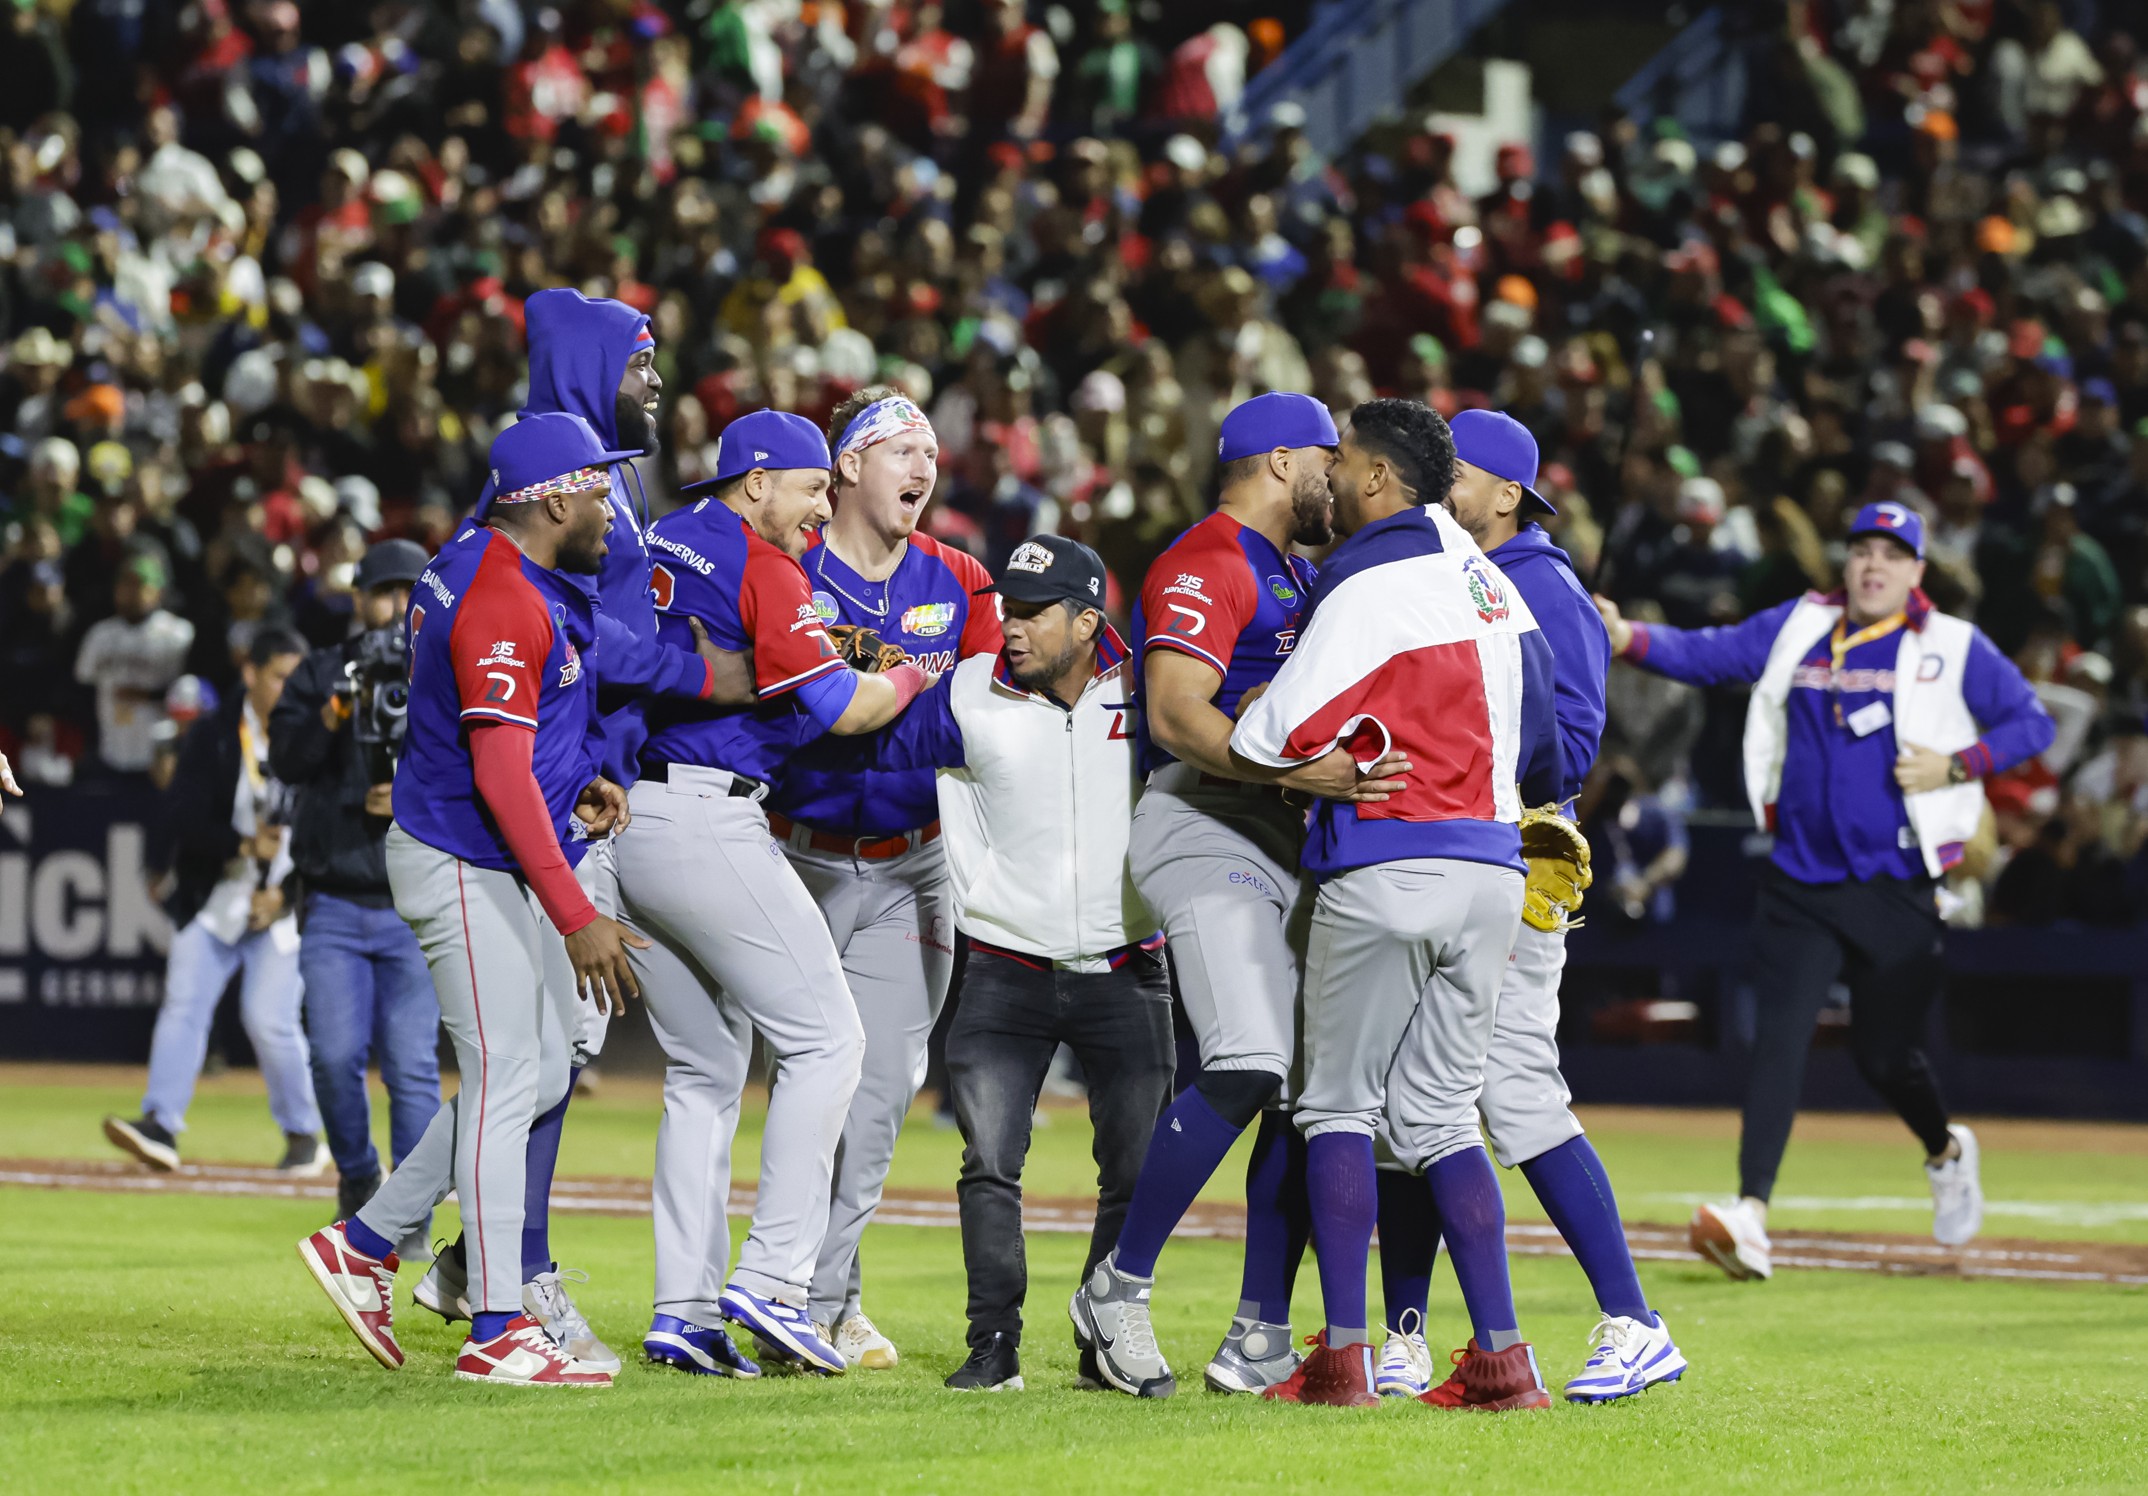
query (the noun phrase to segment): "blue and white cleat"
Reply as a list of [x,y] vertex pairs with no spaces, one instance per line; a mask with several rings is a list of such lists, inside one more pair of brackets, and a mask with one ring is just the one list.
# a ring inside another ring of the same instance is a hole
[[762,1297],[734,1285],[726,1287],[717,1304],[724,1317],[742,1326],[775,1350],[796,1358],[806,1366],[835,1376],[844,1373],[848,1367],[842,1355],[821,1333],[805,1308]]
[[1630,1317],[1604,1316],[1593,1333],[1595,1349],[1579,1375],[1567,1383],[1563,1392],[1568,1401],[1582,1403],[1600,1403],[1631,1396],[1655,1384],[1679,1380],[1688,1364],[1673,1342],[1658,1313],[1651,1324]]
[[1421,1397],[1432,1386],[1432,1360],[1424,1333],[1422,1316],[1415,1308],[1403,1310],[1400,1327],[1389,1328],[1383,1344],[1374,1382],[1374,1392],[1383,1397]]
[[652,1362],[695,1374],[751,1379],[761,1376],[760,1367],[742,1353],[725,1330],[719,1327],[704,1327],[678,1317],[656,1314],[642,1344],[646,1357]]

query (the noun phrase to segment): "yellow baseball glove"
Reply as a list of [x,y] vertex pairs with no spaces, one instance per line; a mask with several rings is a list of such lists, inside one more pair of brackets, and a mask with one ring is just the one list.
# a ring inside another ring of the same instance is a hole
[[1559,934],[1582,923],[1574,916],[1593,881],[1590,845],[1577,826],[1552,805],[1524,810],[1519,827],[1527,873],[1523,918],[1531,928]]

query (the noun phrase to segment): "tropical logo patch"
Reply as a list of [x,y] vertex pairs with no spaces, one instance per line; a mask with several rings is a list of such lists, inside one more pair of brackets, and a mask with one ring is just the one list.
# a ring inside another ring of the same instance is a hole
[[921,637],[935,637],[948,631],[955,623],[956,608],[954,604],[942,602],[918,605],[907,609],[900,619],[900,632]]
[[1280,602],[1287,604],[1297,601],[1299,595],[1297,590],[1290,580],[1280,575],[1271,575],[1265,580],[1272,595]]
[[839,616],[838,605],[833,595],[827,592],[815,590],[812,595],[812,610],[822,623],[835,623]]

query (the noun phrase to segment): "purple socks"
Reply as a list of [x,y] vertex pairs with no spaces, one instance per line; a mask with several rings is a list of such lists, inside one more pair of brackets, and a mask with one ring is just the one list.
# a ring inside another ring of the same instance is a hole
[[1190,1086],[1179,1094],[1157,1121],[1114,1252],[1114,1264],[1120,1272],[1139,1278],[1153,1277],[1157,1256],[1198,1194],[1242,1132],[1219,1114],[1198,1090]]
[[1425,1322],[1430,1281],[1442,1226],[1424,1177],[1383,1168],[1377,1172],[1378,1220],[1382,1282],[1386,1327],[1399,1332],[1405,1311],[1415,1310],[1421,1331]]
[[1616,1199],[1601,1160],[1586,1136],[1577,1136],[1520,1166],[1545,1210],[1586,1273],[1603,1314],[1634,1318],[1645,1324],[1653,1322],[1622,1227]]
[[1376,1219],[1376,1184],[1372,1138],[1358,1133],[1332,1132],[1307,1140],[1307,1188],[1312,1218],[1312,1240],[1316,1252],[1327,1323],[1327,1344],[1337,1346],[1366,1342],[1366,1266]]
[[1244,1267],[1238,1316],[1276,1325],[1288,1324],[1295,1281],[1311,1233],[1306,1183],[1306,1142],[1286,1113],[1265,1110],[1261,1115],[1246,1175],[1247,1212]]
[[521,1249],[523,1282],[531,1282],[538,1274],[556,1269],[550,1252],[548,1223],[550,1190],[556,1167],[564,1120],[576,1083],[571,1079],[566,1096],[532,1123],[528,1138],[524,1214]]
[[[1495,1354],[1520,1342],[1508,1271],[1504,1232],[1504,1208],[1496,1173],[1484,1148],[1470,1147],[1437,1160],[1425,1174],[1479,1346]],[[1323,1283],[1327,1279],[1323,1252]]]

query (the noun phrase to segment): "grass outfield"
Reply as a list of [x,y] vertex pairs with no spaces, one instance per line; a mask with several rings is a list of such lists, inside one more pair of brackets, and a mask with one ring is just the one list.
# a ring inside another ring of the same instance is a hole
[[[401,1315],[410,1366],[384,1373],[345,1331],[291,1252],[319,1214],[314,1202],[0,1190],[0,1489],[36,1492],[361,1488],[373,1493],[483,1488],[1181,1492],[1211,1489],[1453,1487],[1473,1493],[1679,1490],[2139,1490],[2148,1484],[2148,1293],[2114,1289],[1790,1272],[1763,1286],[1734,1285],[1700,1264],[1643,1264],[1643,1281],[1695,1365],[1684,1381],[1629,1404],[1500,1418],[1456,1418],[1401,1404],[1366,1413],[1270,1407],[1206,1394],[1196,1377],[1235,1301],[1237,1247],[1185,1240],[1165,1252],[1157,1327],[1189,1388],[1163,1405],[1074,1390],[1063,1308],[1082,1246],[1072,1235],[1032,1235],[1028,1393],[963,1399],[937,1386],[959,1360],[962,1274],[954,1231],[876,1226],[867,1237],[869,1306],[907,1355],[894,1373],[742,1384],[662,1374],[633,1363],[610,1393],[542,1394],[468,1388],[448,1375],[457,1335],[419,1310]],[[1993,1194],[2062,1206],[2148,1202],[2148,1171],[2135,1132],[2028,1129],[1987,1164]],[[1707,1188],[1729,1170],[1721,1117],[1611,1113],[1593,1128],[1629,1198]],[[129,1081],[92,1075],[55,1085],[16,1069],[0,1075],[0,1156],[102,1156],[95,1118],[133,1099]],[[556,1250],[593,1279],[578,1296],[598,1329],[625,1351],[644,1325],[651,1264],[647,1221],[576,1217],[560,1221]],[[1793,1149],[1783,1191],[1833,1199],[1914,1195],[1921,1180],[1885,1129],[1823,1118]],[[1516,1258],[1517,1304],[1551,1380],[1573,1374],[1593,1315],[1583,1279],[1569,1261]],[[621,1084],[577,1107],[563,1166],[571,1173],[645,1173],[652,1126],[646,1089]],[[212,1083],[188,1140],[194,1156],[261,1160],[269,1133],[250,1076]],[[1077,1194],[1089,1178],[1082,1115],[1071,1112],[1040,1133],[1033,1189]],[[906,1131],[897,1182],[944,1188],[955,1145],[949,1135],[920,1124]],[[1917,1229],[1913,1212],[1816,1209],[1799,1224]],[[1459,1340],[1464,1319],[1448,1273],[1434,1288],[1435,1339]],[[2042,1221],[2042,1235],[2144,1240],[2139,1219],[2092,1228]],[[2035,1217],[1993,1228],[2031,1235]]]

